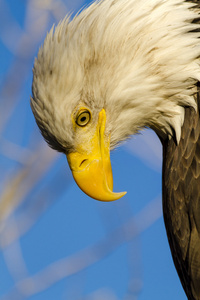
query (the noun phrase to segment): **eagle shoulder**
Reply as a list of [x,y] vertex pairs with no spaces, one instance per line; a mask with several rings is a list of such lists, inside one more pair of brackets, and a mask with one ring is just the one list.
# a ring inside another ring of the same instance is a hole
[[196,99],[198,106],[197,112],[192,108],[185,108],[185,117],[180,140],[178,146],[173,139],[169,140],[163,141],[163,211],[166,229],[174,263],[188,299],[192,300],[200,299],[200,120],[199,116],[200,106],[200,96],[198,92]]

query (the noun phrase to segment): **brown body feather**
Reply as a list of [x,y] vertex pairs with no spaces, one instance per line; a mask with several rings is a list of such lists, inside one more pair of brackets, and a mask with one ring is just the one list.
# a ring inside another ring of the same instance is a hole
[[[200,300],[200,92],[198,92],[196,97],[197,105],[197,112],[189,107],[185,109],[185,118],[182,130],[180,143],[177,146],[173,139],[169,140],[163,141],[163,211],[165,224],[170,247],[175,266],[186,294],[189,300]],[[188,1],[195,2],[199,8],[200,6],[199,0]],[[199,23],[199,19],[194,21]]]
[[190,108],[186,108],[185,120],[182,129],[181,139],[178,146],[172,139],[163,142],[163,210],[165,223],[170,246],[174,262],[185,292],[190,300],[194,300],[200,299],[200,120],[199,116],[200,106],[200,96],[198,92],[197,98],[198,112]]

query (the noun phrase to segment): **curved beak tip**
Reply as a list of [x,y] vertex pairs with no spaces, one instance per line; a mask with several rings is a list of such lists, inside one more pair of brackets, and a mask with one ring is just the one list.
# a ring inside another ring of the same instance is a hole
[[[100,201],[108,202],[117,200],[123,197],[127,192],[123,192],[115,193],[111,191],[107,191],[106,193],[104,190],[104,193],[100,193],[102,194],[98,197],[92,197],[93,198]],[[89,196],[91,197],[92,196],[88,195]]]
[[103,179],[102,181],[102,177],[87,176],[85,176],[89,174],[85,174],[88,172],[74,172],[72,171],[73,176],[75,181],[81,190],[90,197],[96,200],[103,201],[112,201],[117,200],[124,196],[127,193],[125,192],[114,193],[108,186],[107,184]]

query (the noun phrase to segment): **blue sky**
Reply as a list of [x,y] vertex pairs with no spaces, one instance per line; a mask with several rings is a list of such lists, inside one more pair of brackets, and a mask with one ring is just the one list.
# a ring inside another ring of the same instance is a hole
[[0,128],[1,132],[0,153],[0,191],[1,195],[0,214],[0,243],[1,247],[0,260],[0,299],[28,299],[35,300],[68,299],[72,300],[85,299],[93,300],[100,299],[111,299],[166,300],[171,299],[182,300],[186,299],[172,261],[161,213],[161,175],[162,153],[158,138],[149,130],[131,140],[113,152],[111,156],[113,169],[115,191],[127,191],[127,195],[118,201],[106,203],[96,201],[83,194],[73,181],[65,156],[59,154],[48,148],[40,135],[31,112],[29,101],[32,78],[32,66],[39,47],[52,24],[57,22],[70,10],[78,11],[88,1],[43,1],[31,0],[33,1],[0,0],[0,55],[1,59],[0,78]]

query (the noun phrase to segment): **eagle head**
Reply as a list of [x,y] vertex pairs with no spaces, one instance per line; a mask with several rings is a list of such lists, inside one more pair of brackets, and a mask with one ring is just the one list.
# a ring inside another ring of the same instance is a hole
[[95,2],[71,20],[67,17],[48,33],[34,63],[31,105],[36,121],[44,138],[51,147],[66,154],[74,178],[80,188],[87,194],[96,199],[106,201],[114,200],[122,197],[125,193],[114,193],[110,157],[110,150],[123,141],[143,128],[150,127],[163,139],[172,137],[179,143],[181,128],[184,118],[184,106],[197,107],[193,95],[196,90],[195,84],[200,78],[198,58],[200,54],[199,35],[195,30],[200,26],[191,22],[199,16],[190,3],[180,0],[161,1],[157,0],[107,0]]

